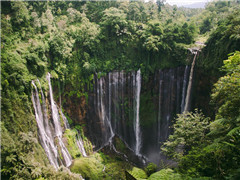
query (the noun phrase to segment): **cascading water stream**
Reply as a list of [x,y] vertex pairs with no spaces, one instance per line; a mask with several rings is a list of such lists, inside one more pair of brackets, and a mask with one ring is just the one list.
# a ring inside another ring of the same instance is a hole
[[40,87],[42,100],[43,117],[43,121],[45,129],[46,132],[49,138],[51,138],[51,141],[54,142],[54,140],[51,129],[49,123],[47,115],[47,110],[46,106],[45,97],[42,90],[40,81],[39,80],[38,78],[37,80],[38,82]]
[[112,141],[113,133],[113,131],[111,123],[111,88],[112,90],[111,86],[112,88],[111,83],[111,73],[109,73],[108,75],[109,83],[108,81],[109,86],[108,87],[108,96],[109,94],[108,101],[108,120],[111,127],[112,136],[110,140],[111,141]]
[[[111,111],[107,112],[105,111],[110,109],[111,99],[110,100],[111,95],[108,91],[110,97],[108,97],[107,97],[106,92],[105,90],[106,88],[106,84],[104,80],[104,77],[101,77],[97,82],[97,86],[98,86],[97,90],[98,96],[98,107],[99,115],[105,130],[104,139],[105,137],[104,144],[105,145],[109,143],[112,144],[112,139],[114,136],[114,134],[111,122]],[[107,108],[106,109],[107,105],[104,104],[106,103],[104,102],[108,102],[108,107],[108,109]],[[110,92],[111,85],[108,86]],[[107,99],[108,98],[108,100],[109,101],[107,101]]]
[[[163,81],[164,80],[160,79],[159,84],[159,93],[158,108],[158,117],[157,132],[157,147],[159,147],[161,134],[161,110],[162,94],[162,87]],[[163,73],[160,71],[160,75],[161,77]]]
[[140,100],[141,83],[141,73],[140,68],[137,72],[137,74],[135,78],[136,78],[135,81],[136,81],[135,84],[136,88],[135,97],[136,106],[135,109],[135,119],[134,121],[135,125],[134,123],[135,136],[136,140],[135,151],[136,155],[140,156],[141,142],[141,136],[140,125],[139,116]]
[[83,156],[83,157],[87,157],[86,151],[85,150],[83,141],[81,137],[79,136],[77,136],[77,141],[76,141],[79,149],[80,151]]
[[55,136],[59,136],[62,137],[62,130],[60,122],[60,119],[57,107],[53,98],[53,94],[52,89],[50,77],[51,78],[50,72],[49,74],[48,72],[47,78],[49,86],[50,99],[51,103],[52,116],[54,125],[55,135]]
[[[50,79],[50,74],[48,74],[47,77],[49,84],[51,103],[51,107],[53,119],[53,126],[49,119],[48,121],[46,104],[44,95],[42,90],[40,81],[37,78],[40,88],[42,100],[42,103],[40,103],[38,89],[34,81],[32,81],[33,88],[32,95],[32,100],[34,108],[36,120],[37,121],[39,138],[40,142],[42,146],[45,151],[51,165],[52,164],[57,170],[61,164],[63,164],[59,155],[58,148],[56,144],[55,145],[55,140],[54,136],[57,137],[57,143],[60,148],[64,163],[65,166],[68,167],[71,165],[72,159],[67,149],[62,140],[62,134],[63,136],[62,128],[60,124],[60,117],[58,112],[60,112],[61,116],[62,119],[64,123],[65,129],[70,129],[70,127],[67,119],[63,113],[61,109],[59,111],[53,99],[52,89]],[[86,152],[84,148],[82,139],[78,137],[76,137],[77,146],[84,157],[88,156],[87,155]]]
[[110,82],[111,86],[111,98],[110,102],[113,101],[113,103],[111,103],[111,107],[113,104],[113,108],[111,108],[113,111],[113,119],[112,117],[113,124],[112,122],[114,129],[114,130],[116,134],[118,129],[117,125],[118,119],[117,119],[119,115],[117,106],[118,102],[118,97],[119,99],[118,92],[118,86],[119,88],[118,81],[118,72],[113,72],[111,73],[110,71],[109,75],[110,74],[112,78],[111,79],[112,81]]
[[[109,115],[108,117],[105,113],[105,117],[104,120],[106,124],[107,124],[110,131],[110,135],[109,142],[112,143],[112,139],[114,136],[114,134],[111,123],[111,114],[107,114]],[[103,104],[102,101],[103,103],[103,98],[102,100],[103,96],[103,91],[104,93],[102,85],[102,81],[100,78],[100,84],[101,88],[100,86],[101,92],[101,104]],[[110,105],[110,100],[108,102]],[[105,106],[104,109],[105,111]]]
[[198,49],[197,51],[191,50],[190,51],[194,54],[194,58],[192,64],[190,73],[189,77],[189,81],[187,91],[185,102],[184,112],[185,112],[189,111],[190,105],[190,98],[192,86],[193,76],[194,69],[196,58],[198,53]]
[[[128,144],[135,153],[135,154],[140,155],[141,145],[141,135],[139,115],[140,101],[141,79],[141,73],[139,69],[137,72],[132,72],[125,76],[125,71],[113,72],[109,72],[107,77],[103,76],[99,78],[96,76],[94,89],[96,93],[93,100],[94,105],[96,114],[99,120],[99,124],[101,125],[101,144],[98,145],[100,149],[109,143],[112,148],[112,138],[117,135],[123,139],[126,144]],[[127,110],[129,116],[132,120],[128,122],[124,119],[126,118],[125,111]],[[125,94],[127,89],[131,90],[128,95]],[[131,105],[130,109],[126,109],[126,105]],[[125,102],[128,98],[128,103]],[[130,126],[129,122],[133,123]],[[127,78],[129,81],[125,82]],[[131,137],[128,139],[129,135]],[[126,129],[126,125],[128,126]]]
[[57,107],[53,98],[53,95],[51,83],[51,76],[49,72],[47,75],[47,78],[49,86],[49,90],[51,103],[52,115],[54,127],[55,132],[55,136],[57,136],[61,150],[66,167],[69,167],[72,163],[72,159],[70,154],[69,153],[62,140],[62,130],[60,122],[60,119]]
[[[35,112],[35,115],[38,127],[39,136],[40,142],[42,146],[45,151],[48,158],[51,164],[57,169],[59,168],[58,160],[58,154],[56,146],[55,147],[51,132],[49,128],[49,126],[44,126],[44,118],[40,102],[37,88],[33,80],[32,82],[33,87],[34,85],[35,92],[36,93],[32,92],[32,100]],[[43,96],[43,92],[42,94],[42,98],[44,98]],[[45,103],[43,107],[44,108],[45,108]],[[45,113],[46,109],[44,109],[44,111]],[[45,119],[46,122],[48,120],[46,119]],[[49,124],[47,123],[45,123],[45,124]]]
[[186,66],[185,69],[184,73],[183,86],[182,94],[181,109],[181,113],[185,112],[184,111],[185,105],[185,100],[186,92],[187,82],[188,72],[189,66]]
[[62,110],[62,108],[60,108],[60,113],[64,123],[65,129],[70,129],[70,126],[66,117],[63,113]]

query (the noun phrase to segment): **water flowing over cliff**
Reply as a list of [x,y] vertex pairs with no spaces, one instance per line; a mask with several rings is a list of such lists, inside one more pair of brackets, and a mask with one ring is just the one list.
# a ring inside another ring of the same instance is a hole
[[134,87],[135,91],[136,89],[135,95],[135,99],[134,103],[135,101],[134,116],[134,129],[135,133],[136,141],[135,149],[136,155],[140,155],[141,143],[141,137],[140,124],[139,115],[140,99],[141,82],[141,73],[139,69],[137,72],[136,78],[135,76],[135,81],[133,81],[135,86]]
[[185,103],[184,111],[186,112],[190,110],[190,99],[192,86],[193,80],[193,76],[195,64],[197,55],[198,55],[198,51],[200,50],[197,49],[192,49],[190,50],[191,52],[194,56],[191,67],[191,69],[189,77],[189,81],[188,85],[186,98]]
[[59,143],[63,158],[65,166],[69,167],[71,164],[72,159],[67,149],[62,140],[63,131],[61,127],[60,120],[59,112],[55,102],[53,98],[53,94],[52,89],[50,77],[51,76],[48,72],[47,78],[49,85],[49,89],[51,104],[52,116],[53,122],[55,133],[55,137],[59,138],[58,139],[58,143]]
[[[69,167],[72,163],[72,158],[64,142],[63,137],[64,130],[70,129],[70,127],[67,119],[63,113],[61,108],[58,108],[55,101],[54,101],[52,88],[51,83],[51,76],[48,72],[47,77],[47,82],[48,80],[50,98],[52,118],[48,119],[48,114],[47,107],[45,99],[44,94],[41,87],[40,81],[38,79],[37,81],[41,91],[39,95],[38,88],[33,80],[32,83],[33,87],[32,96],[32,100],[35,112],[35,117],[37,122],[38,128],[38,134],[40,143],[45,151],[51,165],[52,165],[57,169],[62,165]],[[84,148],[83,142],[80,136],[76,136],[76,142],[78,147],[83,157],[87,156],[86,152]],[[60,122],[62,118],[63,123]],[[40,98],[38,98],[41,97],[41,101]]]
[[[127,74],[122,71],[118,72],[116,71],[108,74],[108,76],[97,77],[100,73],[94,77],[94,86],[92,94],[90,93],[90,97],[89,103],[94,105],[89,107],[89,112],[94,112],[88,114],[90,123],[94,127],[89,130],[95,130],[95,134],[90,132],[93,136],[96,135],[96,147],[102,147],[110,143],[111,143],[113,136],[116,134],[123,139],[138,156],[140,151],[141,145],[141,136],[139,118],[140,96],[141,80],[140,69],[137,73],[133,72]],[[130,120],[133,122],[128,122],[125,120]],[[98,121],[93,121],[96,119]]]
[[[42,146],[45,151],[48,158],[50,162],[56,169],[59,168],[59,157],[58,153],[57,148],[54,143],[54,137],[51,130],[50,129],[48,122],[47,116],[45,116],[46,108],[45,101],[43,101],[43,105],[41,107],[39,96],[37,87],[34,82],[33,80],[32,83],[34,87],[32,95],[32,99],[35,112],[35,115],[38,127],[39,139]],[[42,99],[44,99],[43,92],[42,95]],[[44,115],[43,113],[44,111]]]
[[[191,88],[193,81],[193,70],[197,53],[195,53],[191,68],[189,66],[160,70],[151,75],[146,79],[142,80],[141,74],[141,70],[128,72],[122,71],[114,71],[107,74],[99,73],[94,75],[93,88],[88,92],[89,96],[86,118],[86,128],[89,137],[95,147],[95,150],[100,149],[108,144],[115,149],[113,145],[113,137],[116,135],[123,140],[127,147],[131,149],[137,156],[143,156],[149,160],[158,164],[165,157],[160,154],[160,147],[167,138],[171,132],[171,126],[176,115],[185,111],[190,109],[190,102]],[[33,88],[32,98],[35,111],[36,120],[38,125],[40,142],[46,153],[51,164],[56,168],[63,164],[68,168],[72,162],[72,158],[63,140],[63,134],[65,129],[70,129],[68,121],[61,108],[58,108],[56,102],[54,101],[51,83],[51,76],[48,72],[47,77],[49,88],[51,114],[53,118],[48,119],[45,98],[41,88],[41,95],[42,99],[40,104],[38,88],[32,80]],[[76,144],[83,157],[87,156],[82,139],[78,134],[76,137]],[[39,80],[38,85],[41,87]]]
[[[174,118],[177,113],[182,113],[186,107],[186,101],[188,101],[188,109],[190,106],[189,97],[191,92],[187,90],[190,80],[192,81],[193,72],[190,73],[190,66],[160,70],[151,75],[148,80],[142,80],[140,69],[136,72],[114,71],[107,74],[97,73],[94,77],[92,90],[89,91],[88,108],[86,116],[86,126],[89,138],[94,145],[96,150],[108,145],[112,146],[113,137],[116,135],[121,138],[126,145],[138,156],[144,156],[150,161],[159,164],[160,160],[166,158],[160,154],[160,147],[167,138],[171,132],[171,128]],[[41,95],[42,99],[40,104],[38,88],[33,80],[33,89],[32,98],[35,111],[36,120],[38,125],[40,142],[46,153],[51,164],[57,169],[62,164],[67,167],[71,166],[72,158],[63,140],[63,136],[64,130],[70,128],[69,124],[61,108],[58,108],[54,100],[51,83],[50,74],[48,74],[47,79],[49,87],[50,103],[52,118],[48,119],[45,98],[41,88]],[[76,136],[76,143],[83,157],[87,156],[81,136]]]
[[186,91],[189,79],[190,68],[188,66],[169,69],[159,70],[149,77],[149,80],[142,81],[140,70],[136,72],[132,71],[133,72],[116,71],[110,72],[106,75],[101,76],[101,73],[96,74],[94,78],[93,87],[92,91],[89,92],[88,111],[86,119],[88,133],[96,149],[98,149],[110,143],[111,143],[113,135],[119,136],[136,155],[140,156],[142,155],[147,157],[151,161],[159,163],[160,144],[167,139],[171,131],[172,121],[177,113],[183,112],[185,106],[185,102],[187,91]]

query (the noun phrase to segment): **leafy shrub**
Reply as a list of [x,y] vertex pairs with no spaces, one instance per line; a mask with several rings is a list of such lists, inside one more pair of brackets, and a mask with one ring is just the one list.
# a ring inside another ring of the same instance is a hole
[[132,169],[128,171],[131,175],[137,179],[146,179],[147,177],[147,176],[144,170],[141,169],[136,167],[133,167]]
[[149,176],[155,172],[157,171],[157,165],[153,163],[150,163],[146,166],[148,167],[144,167],[146,168],[144,169],[148,176]]
[[179,174],[177,173],[173,173],[175,172],[171,169],[163,169],[151,175],[148,179],[149,180],[185,180],[188,178],[181,178],[183,177]]
[[67,140],[68,144],[67,142],[67,148],[70,154],[73,158],[76,158],[81,156],[81,153],[77,145],[76,140],[76,136],[77,132],[73,130],[67,129],[66,130],[64,133],[64,136]]
[[184,154],[185,154],[194,147],[198,147],[203,145],[207,141],[207,137],[206,135],[209,129],[209,118],[206,118],[201,112],[199,113],[196,109],[194,113],[190,112],[183,113],[178,115],[176,121],[174,125],[174,131],[173,135],[170,135],[168,141],[167,140],[161,148],[163,152],[177,160],[180,160]]
[[3,123],[1,123],[1,146],[2,144],[1,153],[1,178],[4,179],[50,179],[48,180],[60,179],[71,180],[80,179],[79,175],[72,173],[66,168],[62,167],[57,171],[54,167],[50,165],[45,153],[41,146],[38,142],[37,139],[32,132],[25,133],[21,132],[18,136],[13,136],[8,132]]
[[72,172],[81,174],[83,178],[89,178],[94,180],[101,179],[101,178],[103,175],[104,165],[102,164],[102,160],[99,154],[95,153],[97,154],[91,155],[93,156],[79,158],[74,160],[74,162],[71,168],[70,168]]

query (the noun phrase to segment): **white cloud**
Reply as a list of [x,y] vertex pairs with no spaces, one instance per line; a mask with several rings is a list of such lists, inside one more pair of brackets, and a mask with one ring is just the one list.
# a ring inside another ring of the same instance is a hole
[[178,5],[178,6],[191,4],[195,3],[204,2],[209,2],[209,0],[166,0],[166,4],[167,3],[171,5]]

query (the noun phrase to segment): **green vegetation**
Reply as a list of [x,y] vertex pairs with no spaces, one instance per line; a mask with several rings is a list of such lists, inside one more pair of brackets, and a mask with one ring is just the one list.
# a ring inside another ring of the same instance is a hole
[[[1,126],[1,174],[3,179],[79,179],[79,175],[72,173],[67,168],[61,167],[58,172],[51,166],[37,138],[37,129],[31,97],[32,86],[30,81],[39,79],[41,83],[45,97],[48,97],[48,86],[46,80],[46,73],[51,72],[55,97],[62,97],[62,107],[67,106],[65,99],[84,97],[88,100],[88,91],[91,87],[94,73],[99,72],[103,74],[113,70],[122,70],[131,71],[141,68],[144,81],[158,69],[182,66],[188,64],[188,48],[193,47],[196,40],[206,44],[197,62],[197,67],[211,78],[215,79],[211,97],[216,114],[211,120],[198,111],[178,115],[176,122],[173,126],[174,132],[162,148],[164,152],[178,162],[178,166],[175,170],[167,169],[154,173],[157,168],[151,164],[146,168],[146,172],[150,179],[181,179],[210,177],[217,179],[239,179],[240,169],[239,141],[240,131],[240,100],[239,96],[240,92],[240,14],[239,1],[219,1],[209,2],[205,10],[180,8],[164,4],[164,0],[150,1],[146,2],[140,1],[46,1],[1,1]],[[79,157],[80,153],[76,146],[75,136],[76,130],[67,130],[64,135],[67,140],[67,147],[73,158],[75,158],[71,171],[82,174],[84,178],[99,179],[125,179],[124,169],[137,178],[146,178],[146,174],[141,170],[116,158],[98,154],[94,154],[87,158]],[[151,94],[146,93],[140,99],[151,110],[151,114],[143,114],[145,120],[142,126],[148,126],[153,120],[155,115],[153,105],[147,101]],[[76,128],[82,135],[87,154],[92,154],[92,145],[83,134],[84,125],[72,120],[71,127]],[[125,151],[123,142],[118,141],[117,150]],[[220,75],[223,76],[216,82]]]
[[121,152],[126,154],[127,152],[126,146],[123,141],[119,138],[115,138],[115,145],[117,150]]
[[95,153],[97,154],[91,155],[93,156],[79,158],[75,159],[73,164],[71,168],[70,168],[72,172],[78,173],[82,175],[83,178],[87,178],[94,179],[103,178],[103,173],[102,173],[105,167],[104,166],[102,163],[102,160],[99,154]]
[[147,176],[144,170],[141,169],[136,167],[134,167],[129,171],[128,171],[131,175],[137,179],[146,179],[147,177]]
[[[77,144],[77,139],[76,139],[78,134],[78,130],[82,131],[82,128],[80,126],[76,126],[73,130],[69,129],[66,129],[63,135],[63,136],[67,141],[66,146],[70,154],[74,159],[76,158],[83,157]],[[88,155],[89,153],[89,155],[93,153],[93,150],[91,142],[85,137],[83,133],[81,133],[81,136],[83,141],[83,145],[85,150]]]
[[208,125],[209,120],[197,112],[179,115],[174,126],[174,134],[170,136],[168,141],[164,144],[163,150],[168,154],[177,159],[179,163],[178,172],[194,177],[212,177],[216,179],[239,179],[239,168],[240,156],[239,154],[240,144],[238,140],[240,135],[240,125],[239,121],[240,113],[240,100],[239,96],[240,92],[240,52],[237,51],[224,61],[224,65],[222,69],[226,72],[225,76],[221,77],[215,85],[212,94],[212,101],[217,109],[215,119],[211,121],[210,125]]
[[200,147],[207,141],[207,137],[206,134],[209,130],[209,122],[210,118],[205,118],[204,115],[196,110],[194,113],[190,112],[186,112],[182,114],[177,115],[177,118],[173,128],[174,128],[174,134],[169,136],[168,141],[164,143],[163,148],[162,146],[162,151],[167,153],[170,156],[177,160],[180,160],[183,156],[185,154],[193,147],[199,146]]
[[12,136],[6,128],[5,128],[3,123],[1,123],[1,178],[4,179],[52,179],[50,180],[59,179],[63,179],[70,180],[79,179],[79,175],[70,172],[67,168],[63,167],[60,168],[57,172],[52,165],[51,167],[47,158],[44,151],[32,132],[25,133],[23,132],[19,133],[19,136]]
[[76,142],[76,138],[77,132],[73,130],[67,129],[66,129],[63,136],[67,139],[67,148],[70,154],[74,159],[81,156],[81,153],[78,147]]
[[152,163],[150,163],[146,166],[148,167],[144,167],[146,168],[144,169],[147,175],[149,176],[157,171],[157,167],[158,168],[156,164]]
[[233,52],[236,50],[240,50],[239,47],[240,47],[239,26],[240,21],[239,19],[240,13],[239,9],[238,9],[234,11],[223,20],[219,21],[218,26],[217,24],[216,30],[211,33],[209,38],[206,43],[207,47],[203,49],[202,58],[203,60],[198,64],[203,67],[204,67],[204,69],[211,71],[217,71],[223,64],[223,60],[227,58],[228,54]]
[[171,169],[165,169],[161,170],[151,175],[148,179],[151,180],[166,180],[171,179],[178,180],[189,179],[184,177],[184,179],[180,174],[176,173],[173,173],[175,172]]
[[139,179],[146,179],[147,177],[146,173],[142,169],[135,167],[128,163],[123,161],[120,157],[114,156],[105,155],[102,153],[95,153],[87,157],[83,157],[75,159],[73,164],[70,168],[72,172],[81,174],[83,178],[92,179],[105,179],[109,180],[114,179],[125,179],[125,170],[126,170],[136,178]]

